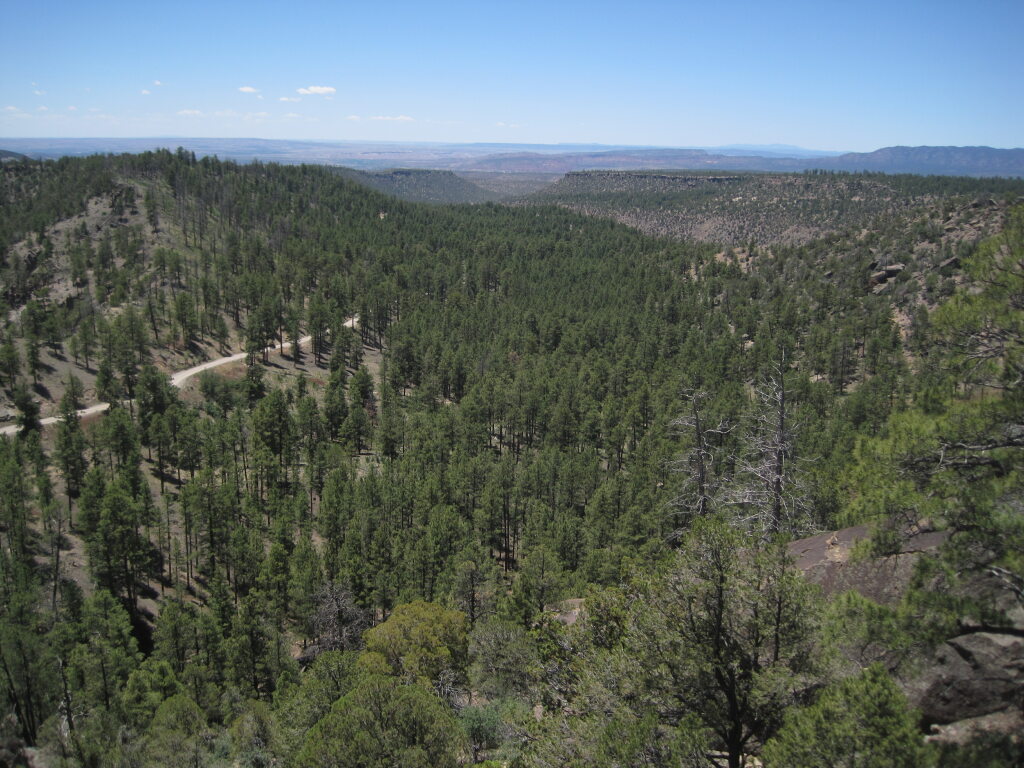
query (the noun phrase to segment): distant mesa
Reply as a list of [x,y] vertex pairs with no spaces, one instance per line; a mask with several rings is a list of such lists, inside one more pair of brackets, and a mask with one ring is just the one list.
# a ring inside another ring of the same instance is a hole
[[134,139],[6,139],[7,152],[38,158],[143,151],[180,146],[201,156],[212,155],[231,160],[334,165],[377,171],[399,167],[467,172],[514,173],[565,173],[581,170],[633,170],[654,169],[777,172],[801,172],[809,170],[987,177],[1024,177],[1024,149],[999,149],[987,147],[919,146],[892,146],[865,153],[834,153],[781,145],[736,145],[713,148],[693,148],[469,143],[465,144],[301,141],[252,139],[138,138]]
[[[610,218],[653,236],[737,246],[755,242],[765,245],[801,245],[846,229],[853,231],[874,227],[879,217],[910,222],[922,207],[934,203],[936,199],[964,196],[971,201],[957,204],[966,221],[987,219],[1012,200],[1024,196],[1024,182],[1020,178],[920,176],[890,174],[741,172],[712,168],[704,170],[611,170],[571,171],[541,190],[521,197],[524,203],[555,204],[588,215]],[[868,286],[880,294],[903,270],[894,258],[873,266]],[[964,235],[965,225],[951,218],[935,225],[934,237],[955,241]]]
[[816,170],[901,174],[1024,177],[1024,149],[996,149],[988,147],[888,147],[868,153],[850,153],[829,157],[821,157],[739,154],[717,154],[695,149],[652,149],[542,155],[527,153],[508,153],[466,160],[461,167],[466,170],[516,172],[540,171],[619,170],[661,169],[781,172],[797,172]]

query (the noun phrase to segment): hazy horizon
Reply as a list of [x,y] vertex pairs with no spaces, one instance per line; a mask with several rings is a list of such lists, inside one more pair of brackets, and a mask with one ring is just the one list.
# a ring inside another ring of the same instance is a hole
[[[546,149],[559,151],[652,150],[700,150],[710,152],[720,151],[724,154],[731,152],[748,154],[761,151],[767,155],[776,154],[787,157],[820,156],[838,156],[843,154],[868,153],[892,147],[924,147],[985,148],[1005,150],[1024,149],[1024,146],[997,147],[989,145],[883,145],[864,150],[855,150],[805,146],[777,143],[768,144],[736,143],[718,145],[666,144],[641,144],[586,142],[445,141],[439,140],[350,138],[346,139],[310,139],[289,137],[271,138],[256,136],[141,135],[134,136],[0,136],[0,142],[20,142],[36,144],[48,142],[176,142],[272,142],[306,144],[367,146],[379,145],[386,146],[488,147],[495,148],[509,147]],[[9,148],[5,143],[0,149]]]
[[719,145],[667,144],[638,144],[564,141],[560,142],[474,141],[357,138],[335,139],[310,139],[291,137],[271,138],[253,135],[222,136],[180,135],[169,134],[163,135],[113,136],[0,136],[0,141],[35,142],[195,141],[200,142],[236,141],[285,142],[316,144],[361,145],[392,145],[526,147],[567,149],[630,149],[634,150],[653,149],[764,151],[769,152],[793,151],[829,154],[840,154],[852,151],[843,149],[798,146],[793,144],[773,143],[769,144],[737,143]]

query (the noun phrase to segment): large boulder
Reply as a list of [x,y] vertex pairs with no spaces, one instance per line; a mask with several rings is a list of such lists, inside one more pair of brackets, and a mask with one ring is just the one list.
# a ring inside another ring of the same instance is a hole
[[816,535],[790,543],[789,549],[798,566],[810,581],[819,585],[827,597],[853,589],[880,604],[893,604],[899,601],[909,585],[916,561],[925,553],[936,550],[946,538],[946,532],[923,531],[910,536],[903,541],[899,552],[885,557],[854,557],[854,546],[869,538],[872,530],[867,526],[862,525]]
[[993,631],[973,632],[952,638],[938,648],[929,664],[907,686],[908,695],[926,722],[944,724],[1020,708],[1024,701],[1024,636],[1011,629],[1005,632]]
[[[1020,721],[1024,700],[1024,609],[1007,596],[996,602],[1004,617],[999,626],[964,623],[961,633],[938,646],[919,666],[913,666],[901,684],[912,705],[921,711],[923,722],[935,726],[937,740],[963,744],[979,729],[989,733],[1012,733],[1003,726]],[[898,553],[883,557],[857,556],[854,546],[870,537],[870,527],[856,526],[795,541],[788,545],[798,567],[830,597],[852,589],[879,604],[895,605],[908,589],[918,559],[938,550],[947,537],[945,532],[924,530],[903,540]],[[965,586],[969,593],[993,594],[995,587],[982,576]]]
[[887,274],[885,270],[879,270],[871,274],[869,278],[869,285],[873,286],[879,284],[884,283],[888,278]]

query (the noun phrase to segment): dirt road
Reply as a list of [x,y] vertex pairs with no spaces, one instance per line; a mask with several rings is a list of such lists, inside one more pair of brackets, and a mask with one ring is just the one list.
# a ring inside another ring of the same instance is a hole
[[[244,360],[247,356],[245,352],[220,358],[171,374],[171,381],[172,385],[179,388],[191,378],[202,372],[228,364]],[[110,403],[100,403],[77,411],[80,418],[108,411]],[[19,429],[18,425],[9,425],[0,428],[0,435],[9,435],[17,433]],[[287,342],[282,345],[272,345],[266,349],[272,352],[279,350],[283,351],[288,349],[292,346],[292,342]],[[59,417],[48,417],[40,420],[40,424],[44,426],[57,423],[60,419]],[[300,347],[310,342],[312,337],[307,335],[299,340]],[[356,319],[352,318],[346,324],[353,328]]]

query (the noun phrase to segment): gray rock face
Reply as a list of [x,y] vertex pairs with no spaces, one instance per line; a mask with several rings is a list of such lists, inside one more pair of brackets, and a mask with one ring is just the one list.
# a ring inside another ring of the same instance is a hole
[[934,660],[910,686],[910,698],[928,722],[945,724],[968,718],[973,718],[1020,707],[1024,700],[1024,637],[1013,634],[994,632],[975,632],[953,638],[942,645],[935,653]]
[[[937,648],[930,658],[900,683],[913,706],[921,711],[924,721],[948,732],[943,739],[955,741],[963,734],[978,728],[991,732],[1003,732],[1001,723],[1019,721],[1024,702],[1024,609],[1005,600],[1000,602],[1007,623],[1005,628],[969,627]],[[901,552],[887,557],[853,558],[854,545],[871,534],[867,526],[856,526],[792,542],[789,548],[798,568],[829,597],[851,589],[881,604],[896,605],[909,585],[918,559],[937,550],[946,539],[946,533],[938,531],[923,531],[902,542]],[[979,582],[973,588],[985,593],[986,587]]]
[[948,724],[932,724],[931,733],[925,740],[939,744],[952,744],[963,745],[996,736],[1003,735],[1009,736],[1012,743],[1020,745],[1024,742],[1024,713],[1017,709],[962,720]]
[[924,553],[935,551],[946,539],[945,532],[923,531],[902,542],[901,552],[890,556],[862,559],[852,558],[854,545],[870,536],[870,527],[861,525],[822,534],[792,542],[789,546],[790,553],[809,581],[819,585],[826,596],[832,596],[851,589],[881,604],[892,605],[897,603],[909,585],[917,559]]

